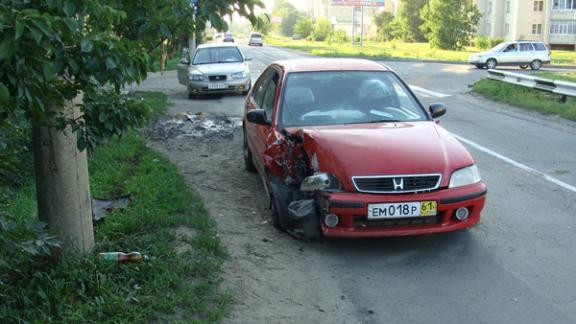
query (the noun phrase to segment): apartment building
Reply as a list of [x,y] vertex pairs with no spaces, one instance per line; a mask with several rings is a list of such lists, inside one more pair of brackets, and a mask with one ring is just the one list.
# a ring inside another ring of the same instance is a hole
[[477,33],[493,38],[501,37],[508,41],[513,40],[533,40],[542,41],[554,48],[576,50],[576,0],[473,0],[483,15],[479,23]]
[[[334,28],[344,30],[350,36],[352,35],[353,25],[352,23],[354,18],[356,25],[355,32],[358,32],[362,20],[363,22],[363,28],[365,36],[376,35],[376,27],[372,22],[372,17],[383,11],[394,13],[396,12],[400,0],[359,0],[355,1],[341,0],[308,0],[308,13],[315,19],[321,17],[325,17],[330,20]],[[359,6],[354,9],[354,5],[342,5],[345,4],[362,3],[362,2],[373,5],[364,6],[363,20],[361,17],[361,11]]]

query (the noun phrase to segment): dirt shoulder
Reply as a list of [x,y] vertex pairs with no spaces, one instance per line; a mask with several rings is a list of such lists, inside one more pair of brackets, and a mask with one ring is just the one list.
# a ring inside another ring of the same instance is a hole
[[[148,146],[160,152],[176,165],[191,187],[199,193],[209,211],[218,224],[218,234],[231,255],[225,265],[223,288],[233,292],[236,301],[226,322],[233,323],[305,323],[316,322],[347,323],[366,322],[358,317],[358,312],[338,284],[337,270],[331,256],[322,252],[323,244],[309,244],[295,240],[286,234],[275,230],[270,223],[270,212],[266,204],[265,194],[259,177],[244,170],[242,156],[242,133],[237,118],[229,118],[228,127],[205,131],[201,128],[210,129],[214,123],[204,122],[216,119],[221,121],[223,117],[217,117],[207,109],[208,113],[195,115],[198,111],[190,109],[193,102],[181,100],[178,91],[168,91],[169,103],[168,114],[153,125],[148,140]],[[217,105],[223,101],[235,100],[241,103],[242,98],[231,98],[214,99],[213,105]],[[170,124],[171,132],[157,129]],[[208,108],[209,102],[202,101],[202,105]]]

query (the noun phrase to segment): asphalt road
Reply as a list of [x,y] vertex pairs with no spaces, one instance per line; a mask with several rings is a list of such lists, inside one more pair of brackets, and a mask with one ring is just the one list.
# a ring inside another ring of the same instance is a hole
[[[546,116],[495,103],[470,94],[468,85],[487,73],[466,65],[397,62],[383,62],[391,67],[410,85],[423,103],[444,102],[449,112],[440,120],[442,125],[461,139],[477,160],[484,180],[488,183],[489,193],[481,223],[470,230],[444,235],[375,240],[332,240],[324,244],[309,246],[322,260],[313,277],[326,276],[321,281],[335,287],[353,307],[347,317],[365,323],[576,323],[576,124],[551,116]],[[169,72],[163,77],[158,75],[150,77],[148,89],[166,90],[172,102],[180,102],[179,109],[189,112],[202,112],[214,115],[241,116],[243,101],[241,96],[227,96],[188,101],[184,86],[178,86],[174,72]],[[243,48],[246,54],[254,59],[251,63],[253,79],[272,61],[307,56],[296,51],[264,46],[255,48]],[[318,318],[301,313],[298,322],[318,322]],[[311,289],[304,283],[298,289]],[[281,244],[296,244],[290,239]]]

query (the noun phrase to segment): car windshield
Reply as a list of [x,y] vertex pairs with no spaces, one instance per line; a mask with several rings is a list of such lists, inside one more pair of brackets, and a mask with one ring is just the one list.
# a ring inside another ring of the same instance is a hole
[[211,48],[207,48],[199,49],[194,56],[193,65],[201,64],[224,63],[229,63],[242,62],[243,58],[238,48],[234,47],[215,47]]
[[418,121],[428,120],[428,116],[395,74],[390,72],[352,71],[325,71],[323,72],[308,72],[290,73],[287,78],[281,111],[280,122],[284,127],[293,127],[315,125],[329,125],[365,123]]
[[506,46],[510,45],[510,43],[501,43],[497,45],[490,50],[493,52],[498,52],[503,50]]
[[261,38],[261,35],[259,34],[253,34],[252,33],[251,38]]

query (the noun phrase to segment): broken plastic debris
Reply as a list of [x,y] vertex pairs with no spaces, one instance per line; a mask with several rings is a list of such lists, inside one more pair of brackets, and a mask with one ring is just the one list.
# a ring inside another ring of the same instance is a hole
[[121,196],[114,198],[108,199],[104,199],[92,198],[92,209],[93,221],[99,221],[105,218],[107,213],[111,213],[117,209],[123,209],[127,207],[130,201],[131,195],[124,195],[126,196]]
[[112,261],[118,263],[126,263],[137,262],[148,258],[144,256],[139,252],[132,252],[128,253],[120,252],[103,252],[98,254],[99,259],[106,261]]
[[192,114],[185,113],[173,116],[162,116],[149,125],[146,132],[148,138],[158,140],[182,137],[192,137],[196,138],[213,137],[229,137],[233,136],[233,131],[242,125],[242,119],[236,117],[214,116],[210,117],[203,113]]
[[301,200],[293,201],[289,204],[288,208],[289,214],[292,219],[298,220],[316,214],[315,207],[315,199],[307,199],[305,200]]

